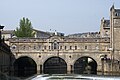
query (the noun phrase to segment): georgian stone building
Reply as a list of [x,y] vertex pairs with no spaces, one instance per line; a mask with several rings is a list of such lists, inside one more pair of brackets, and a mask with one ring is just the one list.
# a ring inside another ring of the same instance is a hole
[[[10,74],[12,63],[11,63],[14,58],[14,57],[11,52],[10,50],[10,46],[7,45],[4,41],[4,39],[1,39],[1,30],[0,33],[0,76],[2,72],[3,73],[9,75],[10,75]],[[0,77],[0,79],[1,79],[1,78]]]
[[110,37],[110,20],[106,20],[103,18],[101,19],[100,30],[100,36],[103,37]]
[[[111,31],[110,38],[110,48],[112,49],[111,52],[111,58],[113,62],[112,61],[112,65],[117,64],[119,64],[119,69],[120,69],[120,34],[119,36],[120,32],[120,9],[115,9],[114,6],[115,5],[113,5],[110,10],[110,33]],[[112,69],[112,70],[116,69],[114,65]],[[119,71],[120,73],[120,70],[117,70]]]
[[120,70],[119,60],[120,54],[120,35],[119,37],[120,29],[120,10],[118,9],[114,9],[114,5],[110,10],[110,20],[105,20],[104,17],[101,21],[100,30],[100,32],[94,33],[85,33],[78,36],[74,35],[64,36],[57,35],[57,34],[39,38],[13,38],[9,39],[12,53],[15,55],[16,60],[14,61],[13,62],[15,73],[16,76],[29,76],[37,73],[40,74],[44,73],[45,74],[57,74],[55,73],[62,74],[69,74],[73,73],[78,74],[100,74],[97,72],[102,72],[103,75],[106,72],[110,72],[108,73],[115,72],[119,72]]
[[12,38],[14,35],[14,30],[2,30],[1,33],[2,34],[1,37],[4,38],[5,43],[8,45],[9,45],[9,38]]

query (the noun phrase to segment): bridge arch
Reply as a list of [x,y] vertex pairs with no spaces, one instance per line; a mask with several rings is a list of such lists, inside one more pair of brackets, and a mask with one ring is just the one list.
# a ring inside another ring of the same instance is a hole
[[46,74],[67,74],[67,64],[64,59],[61,58],[56,56],[54,56],[49,58],[44,62],[43,67],[43,73]]
[[13,65],[14,67],[14,75],[20,77],[26,77],[31,76],[37,73],[37,65],[35,61],[31,58],[27,56],[22,56],[18,58],[14,61]]
[[81,57],[75,61],[74,66],[74,73],[77,74],[97,74],[97,63],[92,57],[86,56],[82,56],[84,57]]

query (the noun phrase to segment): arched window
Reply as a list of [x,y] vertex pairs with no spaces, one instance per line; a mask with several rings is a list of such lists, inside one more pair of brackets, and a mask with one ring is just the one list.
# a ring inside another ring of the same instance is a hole
[[52,49],[57,50],[55,49],[59,49],[59,43],[55,40],[52,44]]

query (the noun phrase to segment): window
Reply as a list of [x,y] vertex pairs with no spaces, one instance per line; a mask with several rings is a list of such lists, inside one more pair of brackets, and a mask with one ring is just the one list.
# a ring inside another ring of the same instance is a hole
[[116,11],[115,16],[118,16],[118,13]]
[[51,49],[50,45],[49,47],[49,51]]
[[75,46],[75,50],[77,50],[77,46]]
[[60,46],[60,49],[62,49],[62,46]]
[[36,49],[36,46],[34,44],[34,49]]
[[41,45],[37,46],[40,48],[38,49],[41,49]]
[[44,46],[44,49],[46,49],[46,46]]
[[51,48],[52,46],[52,49],[59,49],[59,43],[55,40],[52,44]]
[[25,46],[23,46],[23,50],[25,50]]
[[67,46],[65,46],[65,51],[67,48]]
[[70,46],[70,51],[72,48],[72,46]]
[[53,44],[55,50],[56,48],[57,50],[58,44],[57,46],[57,42],[54,42],[54,46]]
[[87,49],[87,46],[85,46],[85,49]]

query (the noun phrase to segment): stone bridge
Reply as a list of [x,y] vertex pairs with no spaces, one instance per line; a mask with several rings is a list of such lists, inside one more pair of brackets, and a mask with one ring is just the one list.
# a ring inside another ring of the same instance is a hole
[[[78,74],[97,74],[97,72],[106,71],[108,71],[107,65],[103,64],[103,62],[101,62],[101,57],[106,57],[110,58],[110,51],[106,50],[109,48],[110,44],[110,39],[108,38],[71,38],[63,36],[55,36],[57,35],[46,38],[13,38],[9,39],[12,52],[15,56],[17,58],[13,62],[14,69],[17,76],[27,76],[32,75],[37,73],[40,74],[69,74],[73,73]],[[110,71],[110,68],[109,69]]]

